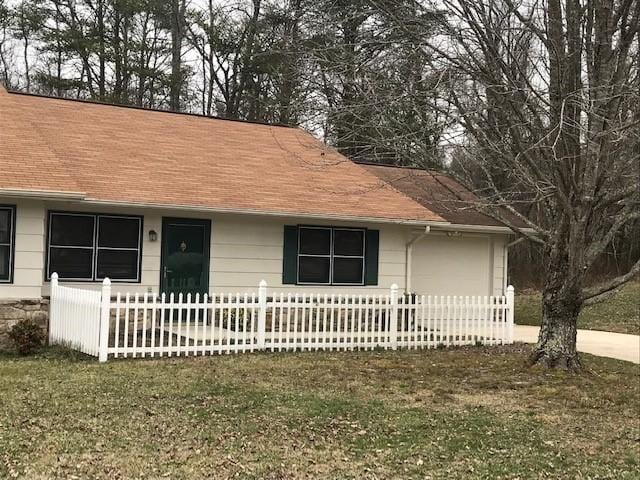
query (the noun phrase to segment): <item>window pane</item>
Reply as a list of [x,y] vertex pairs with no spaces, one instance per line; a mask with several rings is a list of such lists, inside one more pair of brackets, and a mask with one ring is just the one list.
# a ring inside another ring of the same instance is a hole
[[205,245],[205,228],[200,225],[185,225],[169,224],[169,228],[167,228],[166,236],[161,241],[166,242],[167,248],[169,255],[175,252],[198,253],[202,253],[209,250],[209,245]]
[[334,268],[333,277],[333,283],[342,284],[359,284],[363,283],[363,259],[357,258],[334,258],[333,270]]
[[11,243],[11,233],[10,231],[12,227],[11,211],[6,209],[0,209],[0,243]]
[[308,283],[318,283],[325,284],[329,283],[330,258],[326,257],[309,257],[299,256],[299,282]]
[[334,232],[334,255],[357,256],[364,256],[364,232],[355,230],[340,230],[336,229]]
[[330,254],[331,230],[327,229],[304,228],[300,228],[300,254],[322,255],[326,255]]
[[51,217],[51,233],[50,244],[62,246],[80,246],[93,247],[94,225],[94,216],[84,216],[53,214]]
[[138,252],[129,250],[98,250],[97,269],[96,279],[101,279],[108,277],[111,279],[132,280],[136,280],[138,271]]
[[9,263],[10,255],[10,246],[0,246],[0,280],[6,281],[9,280],[9,275],[10,267]]
[[98,246],[102,247],[121,248],[138,248],[140,232],[140,220],[136,218],[102,217],[98,217],[99,224],[98,237]]
[[69,248],[63,248],[51,247],[49,255],[49,276],[54,272],[58,273],[60,279],[75,279],[92,280],[92,260],[93,250],[89,249]]

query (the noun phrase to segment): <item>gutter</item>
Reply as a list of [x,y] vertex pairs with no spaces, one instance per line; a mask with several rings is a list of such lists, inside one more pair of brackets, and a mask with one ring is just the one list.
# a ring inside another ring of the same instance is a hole
[[[514,231],[510,228],[506,226],[478,225],[460,224],[456,224],[448,222],[427,222],[428,225],[434,228],[433,230],[466,232],[508,234],[514,234]],[[528,228],[524,228],[520,230],[530,233],[535,233],[535,230]]]
[[67,200],[82,200],[85,198],[85,194],[81,192],[55,191],[41,190],[32,190],[10,189],[0,189],[0,196],[22,197],[43,199],[56,200],[60,199]]
[[423,239],[426,235],[430,233],[431,228],[428,224],[422,232],[418,233],[416,236],[412,237],[406,245],[405,256],[405,291],[407,294],[411,294],[412,284],[411,286],[412,270],[412,261],[413,245]]
[[142,208],[159,209],[226,214],[252,215],[274,217],[297,218],[319,220],[336,220],[353,222],[387,224],[417,226],[425,228],[430,221],[424,220],[399,219],[379,217],[364,217],[349,215],[337,215],[318,213],[303,213],[250,209],[242,209],[185,205],[150,203],[118,201],[113,201],[85,198],[80,198],[82,204],[86,205],[107,206],[116,206],[134,208]]

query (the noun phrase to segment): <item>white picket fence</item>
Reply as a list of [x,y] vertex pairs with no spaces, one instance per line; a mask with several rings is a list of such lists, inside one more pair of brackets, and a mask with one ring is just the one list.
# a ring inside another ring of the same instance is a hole
[[102,292],[59,286],[58,277],[54,272],[51,279],[51,295],[49,321],[49,344],[62,344],[87,354],[95,356],[99,356],[99,329],[100,325]]
[[430,348],[466,345],[493,345],[513,343],[513,321],[514,289],[509,285],[506,295],[497,297],[464,296],[399,296],[397,286],[393,286],[387,295],[300,294],[268,293],[266,282],[261,282],[257,294],[170,295],[134,294],[118,294],[112,299],[110,281],[105,279],[101,293],[60,286],[54,273],[51,283],[51,311],[50,342],[65,344],[106,361],[108,357],[141,357],[188,356],[261,351],[290,351],[419,348]]

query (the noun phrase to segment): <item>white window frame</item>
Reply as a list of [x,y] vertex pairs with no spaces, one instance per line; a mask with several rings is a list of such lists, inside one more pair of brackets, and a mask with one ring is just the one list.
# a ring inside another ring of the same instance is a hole
[[[96,232],[96,215],[83,213],[61,212],[49,212],[48,221],[47,254],[47,280],[50,280],[51,272],[50,264],[51,262],[51,248],[59,248],[85,250],[92,250],[92,258],[91,263],[92,267],[91,278],[86,277],[84,278],[61,277],[59,280],[85,282],[90,282],[94,281],[94,275]],[[93,222],[92,246],[55,245],[52,245],[52,225],[54,216],[64,216],[87,217],[93,218]]]
[[15,234],[16,220],[16,210],[15,206],[9,205],[0,205],[0,211],[9,211],[9,237],[8,242],[0,242],[0,246],[5,246],[9,247],[8,277],[5,279],[0,279],[0,284],[9,284],[13,283],[14,269]]
[[[366,229],[362,228],[340,227],[312,226],[303,225],[298,227],[298,240],[296,270],[296,284],[303,285],[340,286],[365,286],[366,251]],[[330,234],[330,245],[329,254],[304,254],[300,253],[300,245],[301,231],[305,229],[329,230]],[[305,282],[300,280],[300,257],[329,258],[329,283],[319,282]],[[362,273],[361,282],[357,283],[338,283],[334,282],[334,258],[353,258],[362,260]],[[345,255],[335,255],[335,231],[357,231],[362,232],[363,242],[362,251],[362,255],[353,256]]]
[[[101,282],[105,277],[97,277],[97,272],[98,254],[100,250],[125,251],[136,251],[136,277],[124,279],[110,279],[114,282],[131,283],[140,283],[141,279],[142,240],[143,222],[143,217],[139,216],[129,215],[98,214],[75,212],[60,212],[50,211],[48,220],[47,255],[47,266],[46,279],[50,281],[51,270],[50,266],[51,260],[51,248],[80,249],[92,251],[91,268],[91,278],[76,278],[62,277],[59,279],[64,281],[87,282]],[[77,216],[90,217],[94,219],[92,241],[92,246],[82,246],[52,245],[51,241],[52,217],[57,216]],[[138,241],[136,248],[130,247],[117,248],[115,247],[99,247],[99,226],[101,218],[119,218],[138,221]]]
[[[342,285],[349,286],[347,285],[365,286],[366,245],[366,229],[338,227],[334,227],[332,230],[332,238],[331,247],[332,251],[331,274],[332,285]],[[337,283],[333,281],[334,273],[334,258],[341,258],[362,259],[361,283]],[[362,255],[338,255],[334,253],[335,237],[335,231],[358,231],[362,232]]]
[[[297,251],[296,274],[296,283],[302,285],[331,285],[332,280],[333,260],[333,233],[331,227],[311,226],[298,226],[298,242]],[[325,258],[329,258],[329,282],[304,282],[300,280],[300,257]],[[303,229],[312,230],[324,230],[329,231],[330,246],[328,254],[304,254],[300,253],[301,233]]]
[[[96,214],[96,221],[95,253],[94,266],[94,276],[97,281],[102,281],[106,277],[98,277],[98,255],[100,250],[121,251],[133,251],[137,252],[136,257],[136,269],[137,275],[135,279],[116,279],[113,281],[126,282],[140,282],[141,274],[142,235],[142,217],[138,216],[115,215]],[[101,247],[99,244],[100,233],[99,231],[101,218],[118,218],[130,220],[134,219],[138,220],[138,241],[136,247]]]

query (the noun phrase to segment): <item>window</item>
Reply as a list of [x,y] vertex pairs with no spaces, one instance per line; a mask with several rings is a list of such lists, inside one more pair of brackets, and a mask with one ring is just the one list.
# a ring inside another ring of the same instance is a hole
[[13,264],[14,248],[15,226],[15,207],[11,206],[0,206],[0,283],[11,283],[13,279]]
[[305,284],[325,284],[364,285],[365,258],[365,231],[361,229],[333,228],[321,227],[300,227],[298,231],[298,263],[297,273],[298,283]]
[[60,280],[99,281],[107,277],[113,280],[136,282],[140,280],[141,241],[142,221],[141,217],[84,214],[80,213],[59,213],[51,212],[49,216],[48,259],[47,279],[54,272],[58,273]]

